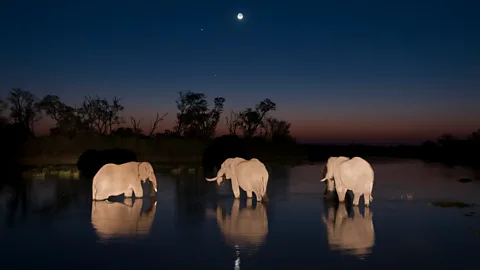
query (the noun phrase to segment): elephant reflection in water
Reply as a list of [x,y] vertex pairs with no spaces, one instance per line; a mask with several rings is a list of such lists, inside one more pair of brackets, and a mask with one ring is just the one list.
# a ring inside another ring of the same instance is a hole
[[360,213],[358,206],[353,206],[353,212],[354,216],[349,218],[345,204],[346,203],[339,203],[336,212],[334,203],[328,207],[328,217],[322,216],[323,222],[326,224],[328,241],[331,250],[340,250],[356,256],[361,259],[370,254],[375,242],[375,234],[371,210],[369,207],[365,207],[365,212],[363,216]]
[[225,210],[219,205],[216,210],[216,213],[211,214],[216,215],[217,223],[224,236],[226,244],[236,249],[236,253],[237,257],[235,261],[235,269],[239,269],[240,263],[240,252],[245,250],[247,254],[252,254],[257,251],[260,246],[264,243],[268,233],[268,220],[266,208],[262,203],[257,202],[255,209],[252,205],[252,198],[247,198],[246,203],[247,203],[246,208],[240,209],[240,199],[235,199],[231,210],[231,214],[227,215]]
[[91,223],[96,232],[97,236],[101,239],[123,238],[128,237],[145,236],[149,234],[154,219],[156,208],[156,201],[149,200],[149,205],[148,209],[142,211],[143,201],[142,199],[125,198],[123,203],[119,202],[103,201],[92,201]]

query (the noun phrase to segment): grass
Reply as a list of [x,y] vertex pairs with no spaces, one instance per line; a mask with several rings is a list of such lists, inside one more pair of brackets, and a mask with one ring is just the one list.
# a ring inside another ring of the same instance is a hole
[[56,176],[62,178],[79,178],[80,174],[78,170],[75,168],[56,168],[52,166],[47,166],[49,167],[37,168],[32,168],[34,169],[27,170],[22,173],[23,177],[28,178],[39,179],[43,179],[47,176]]
[[457,201],[438,201],[430,203],[430,204],[437,207],[447,208],[451,208],[453,207],[458,208],[462,208],[471,207],[474,205],[472,204],[468,204],[463,202]]

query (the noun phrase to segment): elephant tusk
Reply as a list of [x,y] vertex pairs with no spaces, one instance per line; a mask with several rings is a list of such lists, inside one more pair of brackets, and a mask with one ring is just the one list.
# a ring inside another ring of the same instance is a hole
[[155,192],[157,192],[157,188],[154,188]]
[[327,180],[326,176],[325,179],[324,177],[321,181],[320,179],[320,182],[323,182]]
[[214,181],[218,178],[206,178],[207,181]]

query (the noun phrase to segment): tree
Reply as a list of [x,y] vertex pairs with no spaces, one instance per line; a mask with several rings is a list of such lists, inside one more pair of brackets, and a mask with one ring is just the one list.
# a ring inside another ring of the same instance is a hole
[[178,110],[176,124],[174,128],[174,132],[179,135],[182,135],[186,137],[207,138],[213,137],[220,118],[220,115],[223,111],[225,99],[222,97],[218,97],[214,98],[214,108],[210,109],[203,93],[196,93],[188,91],[179,93],[180,98],[176,102]]
[[285,122],[287,121],[277,119],[273,117],[267,117],[262,123],[261,125],[262,129],[262,136],[269,140],[282,139],[284,139],[291,138],[290,131],[290,129],[291,123]]
[[452,147],[455,142],[456,140],[457,142],[457,138],[451,134],[447,133],[440,136],[437,141],[438,145],[442,147]]
[[57,124],[63,119],[69,116],[68,115],[68,114],[73,113],[73,108],[70,107],[63,103],[58,96],[54,95],[47,95],[39,102],[39,106],[46,114],[48,116],[55,120]]
[[8,105],[4,100],[0,99],[0,125],[3,126],[7,124],[8,123],[8,119],[7,118],[3,116],[3,114]]
[[230,118],[226,117],[228,116],[225,117],[228,130],[230,135],[237,135],[237,130],[241,127],[241,123],[239,119],[239,113],[236,113],[232,110],[230,114]]
[[478,142],[476,143],[480,142],[480,129],[476,130],[478,131],[473,132],[469,135],[467,139],[472,142]]
[[[132,125],[132,133],[135,134],[140,134],[144,131],[140,128],[140,124],[142,119],[137,120],[132,116],[130,116],[130,120]],[[118,130],[121,128],[117,129]]]
[[264,119],[269,112],[276,110],[276,104],[267,98],[256,105],[255,110],[248,108],[238,114],[238,118],[237,119],[239,127],[242,132],[244,137],[253,137],[259,128],[262,124]]
[[61,101],[59,97],[55,95],[47,95],[41,100],[39,104],[40,108],[44,111],[46,115],[52,118],[56,122],[55,126],[50,129],[50,135],[65,135],[71,138],[75,136],[80,133],[85,133],[89,131],[87,126],[83,123],[81,118],[78,114],[77,109],[67,105]]
[[163,121],[165,116],[169,114],[167,113],[166,113],[160,117],[157,111],[156,116],[156,117],[152,124],[150,131],[148,135],[148,136],[152,137],[153,136],[155,131],[157,128],[159,123]]
[[[147,136],[152,137],[158,127],[158,124],[163,121],[165,116],[169,114],[167,113],[166,113],[160,117],[161,116],[157,113],[156,112],[156,117],[154,121],[153,121],[149,132],[147,135]],[[130,118],[132,126],[132,129],[135,134],[139,134],[143,133],[143,131],[140,127],[140,122],[141,124],[142,119],[136,120],[132,115]]]
[[34,124],[41,119],[41,110],[39,104],[38,98],[28,91],[24,91],[19,88],[13,88],[9,94],[7,98],[8,102],[10,106],[10,116],[14,123],[20,124],[27,128],[34,135]]
[[111,105],[106,99],[101,99],[97,96],[96,98],[91,98],[90,96],[86,96],[80,108],[76,110],[79,117],[84,124],[88,126],[89,130],[90,130],[96,133],[105,135],[111,133],[114,125],[118,125],[123,123],[123,118],[118,114],[125,109],[120,103],[120,100],[115,97],[114,98]]

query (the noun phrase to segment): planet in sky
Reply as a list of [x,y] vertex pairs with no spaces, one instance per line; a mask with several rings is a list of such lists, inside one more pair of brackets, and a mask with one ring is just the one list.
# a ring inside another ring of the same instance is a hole
[[243,14],[242,13],[238,13],[237,16],[238,20],[242,20],[243,18]]

